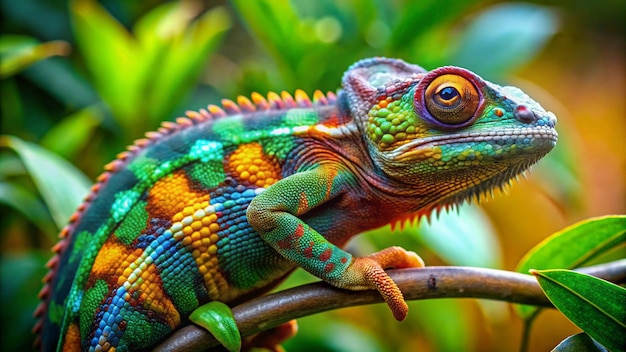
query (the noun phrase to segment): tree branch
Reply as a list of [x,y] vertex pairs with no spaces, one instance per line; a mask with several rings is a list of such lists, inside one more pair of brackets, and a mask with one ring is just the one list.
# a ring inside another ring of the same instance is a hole
[[[482,268],[464,267],[427,267],[425,268],[391,270],[387,271],[403,292],[406,300],[442,298],[480,298],[546,307],[552,307],[533,276],[507,271]],[[234,307],[233,312],[242,336],[245,337],[277,326],[293,319],[335,309],[383,302],[377,291],[353,291],[338,289],[322,282],[317,282],[258,297]],[[219,344],[208,331],[192,324],[180,329],[155,349],[155,351],[201,351]],[[626,259],[604,264],[583,268],[577,270],[618,284],[626,282]]]

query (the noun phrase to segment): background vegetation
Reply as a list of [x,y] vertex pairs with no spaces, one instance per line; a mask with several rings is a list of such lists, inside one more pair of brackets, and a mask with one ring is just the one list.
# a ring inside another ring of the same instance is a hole
[[[274,90],[336,91],[343,71],[356,60],[372,56],[398,57],[429,69],[448,64],[464,66],[497,83],[517,85],[558,115],[560,139],[556,149],[523,181],[515,184],[509,193],[481,205],[468,207],[430,226],[410,227],[390,234],[389,229],[378,230],[351,242],[351,250],[361,254],[394,244],[418,251],[429,264],[470,265],[514,270],[524,254],[546,236],[581,219],[597,215],[626,213],[626,125],[623,18],[626,13],[626,2],[618,0],[505,2],[501,1],[389,1],[385,0],[311,1],[123,1],[0,0],[3,16],[0,46],[1,61],[2,131],[0,158],[0,248],[2,252],[0,298],[3,322],[2,340],[5,348],[26,350],[34,338],[29,332],[45,263],[58,232],[105,164],[146,131],[155,130],[159,123],[226,98]],[[469,300],[430,300],[410,303],[411,312],[407,321],[397,324],[383,305],[344,309],[299,320],[301,332],[286,347],[334,351],[455,351],[460,350],[507,351],[519,348],[523,321],[504,303]],[[540,313],[531,332],[530,350],[549,350],[578,329],[555,310]],[[305,273],[298,273],[284,285],[289,286],[312,280]]]

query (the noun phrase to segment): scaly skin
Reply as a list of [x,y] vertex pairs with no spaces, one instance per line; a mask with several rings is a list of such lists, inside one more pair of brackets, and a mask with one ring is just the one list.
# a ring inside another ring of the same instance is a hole
[[457,67],[443,67],[430,72],[398,60],[379,58],[358,61],[345,74],[339,95],[315,93],[312,101],[298,90],[295,95],[270,93],[267,100],[255,93],[251,101],[241,96],[237,102],[223,101],[223,108],[211,105],[206,110],[191,112],[134,144],[106,169],[91,193],[64,230],[41,294],[44,301],[39,310],[41,342],[45,350],[102,348],[121,351],[148,349],[187,321],[189,315],[198,305],[217,300],[231,305],[267,291],[298,265],[334,286],[352,290],[376,289],[382,294],[397,320],[405,317],[408,309],[399,289],[382,269],[392,267],[415,267],[423,265],[417,254],[395,247],[359,259],[341,249],[352,236],[386,224],[429,213],[504,184],[545,155],[556,144],[555,117],[515,87],[500,87]]

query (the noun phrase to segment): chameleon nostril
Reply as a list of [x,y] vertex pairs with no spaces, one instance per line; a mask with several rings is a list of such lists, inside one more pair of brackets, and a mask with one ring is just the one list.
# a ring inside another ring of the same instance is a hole
[[536,121],[537,119],[536,115],[532,112],[532,110],[525,105],[518,105],[515,109],[514,115],[517,120],[524,123],[531,123]]

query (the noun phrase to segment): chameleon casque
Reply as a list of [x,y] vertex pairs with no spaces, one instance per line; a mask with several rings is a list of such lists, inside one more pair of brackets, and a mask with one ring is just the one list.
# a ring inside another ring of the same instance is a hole
[[449,66],[429,71],[397,59],[371,58],[354,63],[343,76],[342,87],[337,94],[314,92],[312,101],[300,90],[293,96],[285,93],[222,101],[222,107],[213,105],[163,125],[121,153],[116,160],[108,164],[89,195],[62,232],[41,295],[43,302],[37,310],[39,341],[44,350],[141,350],[150,348],[187,321],[194,308],[214,300],[232,305],[266,292],[298,266],[335,286],[351,290],[378,289],[397,319],[404,319],[408,309],[401,292],[383,269],[423,266],[418,255],[395,246],[365,257],[356,257],[341,249],[351,237],[369,229],[428,214],[504,185],[546,154],[557,144],[556,117],[515,87],[502,87],[486,81],[466,69]]

